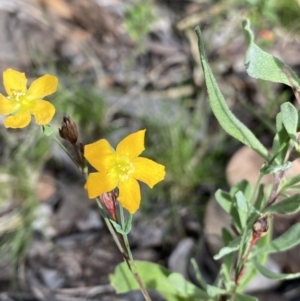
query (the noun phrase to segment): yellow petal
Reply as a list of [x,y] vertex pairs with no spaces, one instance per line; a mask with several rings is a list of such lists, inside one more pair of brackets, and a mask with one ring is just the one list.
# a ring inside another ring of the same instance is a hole
[[58,84],[58,78],[54,76],[47,74],[32,82],[32,83],[28,90],[27,95],[27,99],[32,100],[41,99],[47,96],[56,92]]
[[91,165],[99,171],[104,172],[106,172],[114,163],[116,158],[116,154],[112,148],[111,147],[107,140],[103,139],[102,139],[98,141],[87,145],[85,145],[84,151],[84,155],[85,157]]
[[95,172],[97,173],[89,173],[85,187],[88,191],[88,195],[90,199],[95,198],[101,195],[102,193],[111,191],[116,187],[118,183],[117,180],[110,177],[105,176],[103,173]]
[[156,184],[164,179],[165,175],[165,168],[163,165],[156,163],[156,162],[146,158],[140,157],[133,159],[133,163],[135,167],[135,169],[132,175],[131,176],[138,180],[139,180],[147,184],[151,188]]
[[118,188],[119,186],[119,195],[118,199],[122,206],[126,209],[132,214],[136,212],[140,205],[141,197],[140,188],[138,183],[135,179],[131,178],[130,179],[124,182],[120,182]]
[[116,149],[116,151],[119,155],[123,155],[127,156],[131,159],[135,158],[141,154],[145,148],[144,145],[144,141],[145,131],[147,130],[141,130],[139,131],[129,135],[122,140],[118,145]]
[[5,97],[1,94],[0,95],[0,115],[7,115],[12,113],[16,111],[20,108],[20,106],[19,102],[12,100],[10,100]]
[[28,110],[26,109],[21,108],[16,115],[7,117],[4,121],[4,126],[7,128],[23,128],[27,126],[30,122],[31,118],[31,116]]
[[27,90],[27,80],[25,74],[15,70],[11,69],[7,69],[7,70],[3,72],[3,81],[4,87],[7,93],[10,97],[14,98],[14,91],[22,93],[25,93]]
[[55,113],[55,108],[50,102],[43,100],[34,100],[36,101],[32,101],[29,108],[31,112],[34,116],[38,125],[44,125],[49,123],[52,119]]

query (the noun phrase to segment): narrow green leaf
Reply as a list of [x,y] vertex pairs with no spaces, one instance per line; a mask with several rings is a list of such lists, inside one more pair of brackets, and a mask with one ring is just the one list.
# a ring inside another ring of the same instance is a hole
[[272,213],[288,215],[289,214],[293,214],[299,211],[300,209],[300,194],[296,194],[283,200],[265,209],[264,213]]
[[219,89],[208,63],[204,48],[204,44],[200,28],[196,27],[195,31],[196,31],[198,38],[198,44],[200,53],[200,57],[202,66],[204,73],[205,80],[208,92],[210,102],[213,112],[217,119],[220,124],[225,131],[244,144],[248,146],[254,150],[261,155],[264,159],[268,160],[269,156],[268,151],[247,127],[235,117],[229,109]]
[[266,277],[267,278],[275,280],[288,280],[298,278],[300,277],[300,273],[286,274],[278,274],[271,271],[266,268],[262,265],[257,262],[256,260],[252,260],[252,262],[262,275]]
[[233,237],[231,233],[230,231],[229,233],[229,230],[225,228],[222,228],[222,237],[224,244],[224,245],[228,245],[233,239]]
[[291,69],[280,60],[277,58],[265,52],[257,46],[254,42],[254,37],[252,32],[250,28],[250,21],[246,19],[243,23],[243,27],[247,46],[247,50],[245,59],[245,63],[247,72],[251,77],[279,83],[283,83],[287,85],[291,86],[290,80],[284,71],[285,68],[290,75],[294,85],[299,89],[300,87],[300,81],[299,79],[292,69]]
[[230,194],[233,198],[239,190],[240,191],[245,195],[243,196],[247,199],[249,199],[250,198],[252,190],[251,184],[246,180],[243,180],[233,185],[230,190]]
[[114,228],[117,232],[121,234],[126,235],[126,234],[122,228],[118,223],[111,219],[110,220],[110,221],[112,224]]
[[279,237],[275,239],[268,244],[260,248],[255,248],[255,249],[250,255],[251,258],[261,254],[265,254],[263,255],[281,252],[288,250],[299,244],[300,244],[300,225],[299,223],[294,225]]
[[264,188],[265,187],[264,184],[260,184],[258,190],[257,195],[253,206],[252,203],[250,203],[251,207],[251,213],[248,219],[247,220],[247,225],[248,229],[250,229],[258,218],[261,216],[261,211],[264,205],[265,200],[264,195],[265,195]]
[[241,230],[241,223],[239,214],[237,206],[235,196],[231,197],[231,194],[228,193],[220,189],[215,193],[215,197],[217,201],[224,210],[231,216],[233,225],[239,230]]
[[277,155],[276,159],[276,163],[278,160],[278,163],[282,165],[284,163],[289,146],[289,142],[290,138],[284,126],[283,125],[282,116],[281,112],[279,112],[276,117],[276,130],[277,132],[274,138],[272,147],[273,153]]
[[260,212],[262,209],[263,208],[265,199],[263,198],[265,197],[264,190],[265,186],[264,184],[260,184],[257,195],[254,206],[255,206],[256,210],[260,213]]
[[125,233],[127,234],[131,231],[132,225],[133,214],[132,216],[130,213],[125,223],[124,230]]
[[193,258],[191,258],[190,262],[193,268],[196,278],[200,285],[203,289],[206,289],[207,284],[206,281],[202,275],[200,271],[197,263],[195,259]]
[[223,191],[220,189],[218,189],[215,194],[215,197],[220,206],[224,209],[225,212],[230,213],[233,202],[233,201],[230,194],[227,192]]
[[226,255],[234,252],[238,250],[239,250],[239,246],[241,241],[241,237],[236,237],[235,239],[230,242],[228,246],[224,247],[213,257],[215,260],[219,260],[220,259]]
[[249,207],[247,202],[242,192],[240,191],[238,191],[235,196],[236,198],[236,202],[239,216],[241,225],[241,228],[244,228],[246,224],[248,216],[249,211]]
[[[288,169],[292,166],[292,163],[288,161],[281,165],[277,165],[269,164],[271,165],[265,164],[263,165],[260,171],[263,175],[269,174],[273,174],[278,173],[284,171]],[[277,162],[273,161],[274,164]]]
[[299,181],[300,183],[300,174],[297,175],[293,177],[288,179],[284,179],[283,182],[283,184],[280,189],[280,192],[282,192],[288,189],[292,186],[298,183]]
[[298,112],[297,110],[291,103],[287,102],[285,103],[284,103],[280,106],[282,115],[282,121],[284,125],[287,132],[291,139],[297,143],[297,136],[296,136],[298,124]]
[[[226,281],[230,281],[231,275],[231,271],[234,265],[234,255],[235,254],[231,253],[225,256],[224,255],[223,262],[221,268],[224,278],[225,276]],[[222,228],[222,237],[224,244],[225,245],[229,245],[229,244],[233,239],[232,235],[226,228]]]

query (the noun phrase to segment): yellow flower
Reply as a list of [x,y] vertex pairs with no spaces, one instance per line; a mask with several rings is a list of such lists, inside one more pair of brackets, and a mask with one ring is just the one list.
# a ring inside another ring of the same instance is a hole
[[124,138],[118,145],[115,152],[111,147],[107,140],[103,139],[91,144],[85,145],[84,154],[88,161],[98,172],[89,174],[85,187],[88,192],[89,198],[94,198],[106,192],[111,191],[117,187],[119,188],[119,195],[118,199],[122,206],[128,210],[132,215],[139,208],[141,197],[140,188],[137,180],[144,182],[151,188],[156,184],[164,179],[165,175],[165,167],[147,158],[137,157],[144,151],[144,142],[145,130],[141,130]]
[[52,119],[55,113],[55,108],[50,102],[41,99],[57,91],[58,79],[54,76],[47,74],[33,81],[28,90],[27,89],[27,79],[25,74],[12,69],[8,69],[3,72],[3,84],[8,96],[6,97],[0,94],[0,115],[6,115],[13,114],[4,120],[4,126],[7,128],[22,128],[27,126],[31,120],[31,113],[35,118],[37,124],[42,125],[48,124]]

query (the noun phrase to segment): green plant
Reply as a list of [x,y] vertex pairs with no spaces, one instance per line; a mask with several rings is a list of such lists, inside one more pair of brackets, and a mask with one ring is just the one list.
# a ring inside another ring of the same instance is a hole
[[142,43],[142,39],[149,31],[152,24],[156,19],[153,9],[152,2],[151,0],[144,1],[136,1],[133,6],[127,8],[125,12],[125,26],[130,37],[136,42]]
[[[256,298],[243,294],[244,290],[249,282],[258,272],[271,279],[292,279],[300,277],[300,273],[288,274],[277,274],[264,267],[268,254],[282,252],[300,244],[300,228],[299,223],[293,226],[279,237],[273,240],[271,239],[272,229],[271,219],[273,214],[282,214],[289,215],[300,211],[300,194],[290,194],[291,189],[299,185],[300,179],[298,175],[289,180],[285,180],[285,175],[295,155],[299,157],[300,143],[297,133],[299,129],[299,112],[289,101],[280,105],[280,111],[277,115],[272,153],[268,151],[255,135],[241,121],[237,119],[229,109],[220,91],[208,64],[204,48],[204,44],[200,28],[196,27],[196,32],[198,36],[200,56],[210,102],[213,112],[223,129],[237,140],[256,151],[265,160],[256,184],[253,188],[246,180],[234,185],[229,192],[218,189],[215,195],[216,199],[221,206],[231,217],[231,227],[235,230],[233,234],[224,228],[222,234],[224,246],[214,257],[215,260],[223,260],[217,277],[214,284],[210,285],[206,283],[196,265],[193,264],[200,286],[196,286],[186,280],[180,275],[169,271],[154,264],[146,263],[137,263],[140,274],[147,288],[158,290],[168,301],[199,300],[237,300],[254,301]],[[244,21],[243,25],[247,46],[245,62],[247,72],[252,77],[269,81],[283,83],[290,86],[296,91],[300,91],[300,80],[294,72],[280,60],[265,52],[255,44],[249,21]],[[111,277],[111,281],[119,293],[126,292],[137,288],[132,277],[128,276],[125,282],[120,280],[121,275],[126,274],[126,265],[122,263]],[[272,188],[268,191],[261,182],[262,176],[273,173],[274,177]],[[299,102],[298,92],[294,92]],[[279,196],[283,197],[282,201],[278,201]]]

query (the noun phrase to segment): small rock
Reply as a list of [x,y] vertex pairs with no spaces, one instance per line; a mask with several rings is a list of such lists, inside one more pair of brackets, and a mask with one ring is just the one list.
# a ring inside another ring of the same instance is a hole
[[[260,170],[265,160],[262,157],[249,147],[244,146],[237,150],[230,160],[226,168],[226,177],[228,182],[231,186],[244,179],[249,180],[250,184],[254,185],[258,178]],[[286,177],[289,178],[294,176],[300,173],[300,164],[299,160],[293,160],[291,168],[287,172]],[[267,175],[262,178],[262,183],[267,184],[271,184],[273,179],[272,175]]]
[[65,281],[59,274],[56,270],[44,268],[41,268],[39,272],[46,286],[52,289],[60,288],[64,286],[65,285]]
[[164,238],[164,234],[166,227],[166,219],[162,216],[156,216],[151,219],[144,216],[142,217],[137,217],[135,221],[131,231],[129,237],[131,244],[135,243],[142,247],[150,247],[161,246],[163,242]]
[[28,257],[31,258],[37,257],[41,258],[46,257],[51,253],[53,252],[53,249],[54,247],[52,242],[44,240],[40,240],[34,239],[31,243],[28,252]]
[[168,266],[171,271],[174,272],[180,273],[182,275],[187,279],[188,279],[188,267],[190,259],[191,253],[195,245],[195,243],[193,239],[189,238],[185,238],[179,242],[175,249],[172,253],[168,261]]
[[51,238],[55,236],[56,235],[56,231],[52,226],[50,221],[53,214],[53,212],[51,206],[45,203],[42,203],[36,208],[35,213],[36,218],[35,219],[32,224],[33,229],[38,232],[42,233],[45,237]]
[[52,199],[56,197],[55,196],[57,191],[56,185],[55,178],[49,174],[42,174],[38,180],[38,181],[35,187],[35,191],[37,199],[41,202],[44,202]]
[[89,210],[89,211],[85,213],[85,215],[78,220],[76,224],[79,230],[83,232],[83,231],[96,230],[103,228],[103,223],[100,217],[98,212],[94,210]]
[[[227,181],[231,186],[244,179],[248,180],[251,184],[255,184],[259,176],[260,169],[264,163],[264,159],[249,147],[244,146],[237,150],[231,158],[226,168],[226,177]],[[272,175],[268,175],[262,178],[262,182],[266,184],[272,184]]]

